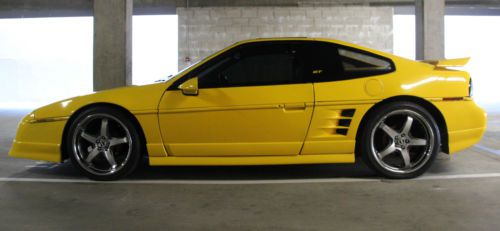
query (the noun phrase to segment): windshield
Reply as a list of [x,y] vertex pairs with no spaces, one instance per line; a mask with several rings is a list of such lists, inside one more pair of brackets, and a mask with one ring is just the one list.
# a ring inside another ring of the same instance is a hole
[[176,74],[174,75],[170,75],[167,77],[163,79],[156,80],[155,82],[168,82],[173,79],[177,76],[182,74],[192,67],[196,65],[206,59],[201,59],[203,60],[200,60],[186,67],[180,71]]
[[205,61],[206,60],[213,57],[216,54],[220,53],[223,49],[216,52],[215,53],[204,58],[195,62],[179,71],[177,74],[168,76],[166,79],[161,79],[154,82],[168,82],[178,76],[184,74],[184,72],[185,72],[198,64]]
[[192,67],[205,60],[207,58],[205,58],[200,60],[196,62],[195,62],[192,64],[186,67],[180,71],[174,76],[176,76],[183,73]]

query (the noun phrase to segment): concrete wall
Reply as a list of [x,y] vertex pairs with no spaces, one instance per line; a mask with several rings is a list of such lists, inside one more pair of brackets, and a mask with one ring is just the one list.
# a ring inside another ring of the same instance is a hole
[[246,39],[268,37],[284,37],[288,36],[297,37],[320,37],[333,38],[368,46],[380,50],[391,52],[393,46],[392,25],[393,7],[356,7],[351,7],[243,7],[217,7],[177,8],[179,27],[179,68],[181,69],[235,42]]

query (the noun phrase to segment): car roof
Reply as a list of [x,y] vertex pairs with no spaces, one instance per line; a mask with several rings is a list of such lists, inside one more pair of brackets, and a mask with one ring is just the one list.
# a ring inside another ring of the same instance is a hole
[[327,42],[341,45],[358,49],[366,51],[380,55],[393,58],[396,57],[392,54],[382,51],[356,44],[343,41],[329,38],[323,38],[317,37],[319,38],[305,37],[271,37],[269,38],[257,38],[244,40],[234,43],[231,47],[237,46],[239,45],[255,43],[261,42],[284,41],[314,41]]

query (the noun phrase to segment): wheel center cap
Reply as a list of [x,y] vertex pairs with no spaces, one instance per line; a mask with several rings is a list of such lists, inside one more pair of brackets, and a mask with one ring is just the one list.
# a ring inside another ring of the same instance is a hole
[[410,140],[406,134],[402,133],[402,134],[397,135],[394,137],[394,141],[395,145],[397,148],[406,149],[408,145],[410,142]]
[[109,141],[106,137],[102,136],[101,136],[96,139],[96,144],[97,148],[101,150],[104,149],[108,149],[109,147],[110,142]]

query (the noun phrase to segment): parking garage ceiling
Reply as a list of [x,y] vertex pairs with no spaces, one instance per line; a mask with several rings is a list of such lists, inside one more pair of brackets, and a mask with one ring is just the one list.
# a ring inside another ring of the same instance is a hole
[[[134,0],[134,15],[141,15],[166,14],[175,14],[177,7],[206,7],[229,6],[323,6],[346,5],[390,6],[410,6],[414,4],[414,0]],[[93,0],[74,0],[70,1],[64,0],[0,0],[0,18],[47,17],[92,16]],[[471,7],[500,11],[500,0],[446,0],[447,6]]]

